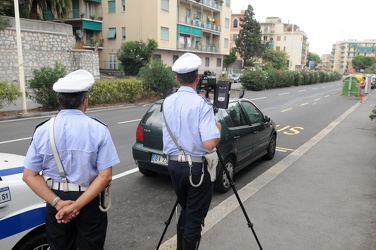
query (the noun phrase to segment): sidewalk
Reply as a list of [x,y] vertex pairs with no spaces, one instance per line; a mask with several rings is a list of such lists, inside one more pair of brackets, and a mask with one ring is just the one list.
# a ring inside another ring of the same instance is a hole
[[[247,191],[241,193],[254,193],[251,197],[243,203],[249,217],[263,249],[286,250],[319,249],[341,250],[346,249],[376,249],[376,123],[370,120],[368,116],[376,103],[376,95],[374,91],[366,96],[365,104],[357,103],[349,110],[312,139],[254,181],[246,187]],[[259,249],[251,230],[241,209],[239,207],[232,212],[203,235],[200,249],[223,249],[227,250],[236,249]]]
[[[268,250],[329,250],[360,249],[365,250],[376,249],[376,123],[370,120],[368,116],[376,103],[376,95],[374,91],[366,96],[365,104],[357,103],[345,113],[314,137],[249,184],[238,191],[248,216],[263,249]],[[256,241],[236,198],[233,195],[211,210],[206,218],[199,250],[230,250],[259,249]],[[175,249],[175,236],[162,244],[161,249]]]

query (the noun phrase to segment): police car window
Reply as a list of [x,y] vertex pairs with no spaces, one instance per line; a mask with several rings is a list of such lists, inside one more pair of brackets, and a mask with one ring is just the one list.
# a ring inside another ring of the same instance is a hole
[[242,102],[242,106],[243,106],[246,113],[252,125],[258,123],[263,122],[263,116],[261,112],[252,104],[248,102]]
[[162,127],[162,118],[160,108],[161,110],[161,105],[159,104],[154,104],[146,113],[142,119],[141,123],[152,126],[158,126]]
[[[242,126],[246,125],[245,118],[240,106],[238,102],[232,102],[234,103],[229,103],[228,109],[226,110],[232,122],[234,128],[235,127]],[[226,124],[226,121],[225,122]]]

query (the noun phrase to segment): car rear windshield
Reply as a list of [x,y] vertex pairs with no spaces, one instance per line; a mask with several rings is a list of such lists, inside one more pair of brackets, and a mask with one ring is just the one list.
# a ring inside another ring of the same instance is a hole
[[146,125],[162,127],[162,121],[161,110],[161,105],[159,104],[153,104],[149,110],[148,110],[144,116],[141,121],[141,123]]

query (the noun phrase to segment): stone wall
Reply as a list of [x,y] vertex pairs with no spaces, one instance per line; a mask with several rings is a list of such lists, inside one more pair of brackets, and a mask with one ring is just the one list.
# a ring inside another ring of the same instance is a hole
[[[73,34],[72,26],[67,24],[40,21],[25,19],[21,19],[20,22],[24,73],[26,84],[28,80],[33,79],[33,70],[48,66],[49,67],[54,67],[56,61],[67,67],[66,68],[67,73],[79,69],[85,69],[91,72],[96,78],[100,77],[98,52],[91,50],[85,50],[73,49],[75,42],[75,38]],[[11,82],[19,83],[19,68],[17,46],[17,41],[16,28],[14,18],[10,17],[10,26],[4,30],[0,30],[0,81],[6,80]]]

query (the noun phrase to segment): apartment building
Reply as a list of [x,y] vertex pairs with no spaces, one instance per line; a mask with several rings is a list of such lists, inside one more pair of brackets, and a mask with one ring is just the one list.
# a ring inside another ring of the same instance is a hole
[[332,55],[330,54],[323,54],[320,59],[321,59],[321,62],[319,66],[319,69],[325,71],[332,71],[331,62]]
[[99,51],[100,69],[111,69],[116,70],[121,68],[120,63],[117,59],[116,53],[123,43],[129,41],[141,40],[146,42],[150,37],[158,42],[158,48],[154,53],[154,59],[160,59],[166,64],[171,66],[177,58],[186,52],[193,52],[200,56],[203,62],[199,72],[209,70],[218,73],[222,72],[222,55],[229,54],[230,42],[230,30],[231,4],[229,0],[104,0],[72,0],[73,10],[64,22],[73,25],[73,33],[76,37],[77,42],[81,42],[84,48]]
[[370,56],[374,57],[375,50],[376,46],[376,39],[367,39],[362,41],[358,41],[355,39],[350,39],[348,40],[340,41],[333,44],[332,46],[331,71],[337,71],[343,74],[351,73],[355,73],[355,72],[352,66],[352,59],[356,56],[362,55],[365,56]]
[[262,36],[262,41],[269,44],[269,47],[277,51],[282,51],[286,52],[289,56],[289,70],[298,71],[304,68],[307,59],[309,47],[308,38],[304,31],[300,30],[300,27],[295,24],[286,23],[282,23],[282,20],[278,17],[267,17],[265,22],[260,23]]

